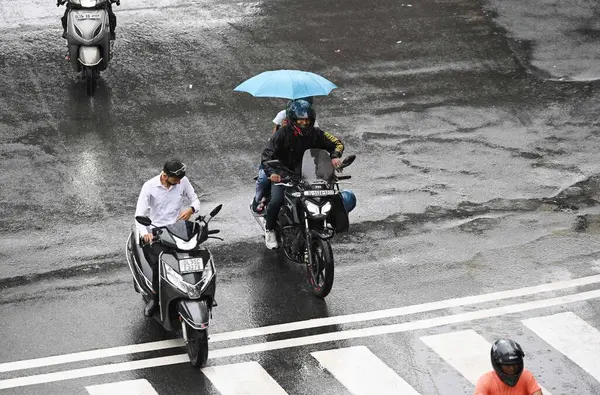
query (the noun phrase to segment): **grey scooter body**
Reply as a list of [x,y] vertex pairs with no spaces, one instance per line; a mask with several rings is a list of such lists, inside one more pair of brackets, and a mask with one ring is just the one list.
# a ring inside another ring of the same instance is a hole
[[104,8],[107,0],[80,0],[80,2],[73,2],[73,0],[68,1],[73,7],[68,14],[67,23],[67,37],[70,59],[73,69],[77,72],[87,68],[96,73],[105,70],[108,66],[110,58],[110,31],[108,11]]

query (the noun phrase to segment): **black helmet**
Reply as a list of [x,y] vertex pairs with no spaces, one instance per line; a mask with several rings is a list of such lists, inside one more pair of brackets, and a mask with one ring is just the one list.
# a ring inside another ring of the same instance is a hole
[[[514,341],[509,339],[500,339],[493,344],[491,350],[491,361],[494,369],[500,380],[509,386],[514,387],[517,383],[523,371],[524,367],[523,359],[525,355],[520,345]],[[518,365],[515,373],[511,375],[506,374],[502,369],[502,365]]]
[[171,177],[175,177],[181,179],[185,177],[186,165],[177,159],[168,161],[164,164],[163,171],[167,176]]
[[286,112],[286,116],[290,123],[297,128],[304,129],[304,128],[299,126],[296,121],[301,118],[308,118],[310,121],[310,127],[314,126],[315,119],[316,117],[316,113],[309,101],[301,99],[296,99],[288,106]]

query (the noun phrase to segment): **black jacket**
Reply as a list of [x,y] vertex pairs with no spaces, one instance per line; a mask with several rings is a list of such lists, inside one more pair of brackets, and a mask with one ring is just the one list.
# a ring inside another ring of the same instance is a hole
[[329,133],[325,132],[319,128],[313,128],[309,131],[303,131],[304,135],[297,134],[291,124],[278,129],[269,140],[261,156],[261,161],[264,169],[267,175],[271,175],[273,171],[265,162],[269,160],[277,159],[286,167],[300,174],[301,163],[304,153],[307,149],[316,148],[326,149],[331,155],[331,158],[337,158],[341,157],[344,149],[342,142],[337,138]]

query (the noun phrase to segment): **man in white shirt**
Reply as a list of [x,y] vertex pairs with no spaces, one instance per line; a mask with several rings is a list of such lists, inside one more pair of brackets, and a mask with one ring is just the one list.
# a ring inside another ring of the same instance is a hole
[[[138,199],[135,216],[148,216],[152,221],[153,225],[159,227],[169,225],[181,220],[187,220],[200,209],[200,203],[196,193],[188,178],[185,176],[186,166],[180,160],[170,160],[165,163],[161,173],[144,183]],[[143,239],[143,248],[146,259],[153,269],[152,285],[155,292],[145,308],[145,316],[151,317],[158,304],[158,257],[161,251],[160,244],[150,244],[153,237],[150,228],[135,222],[139,240]],[[187,208],[183,208],[184,198],[191,203]]]

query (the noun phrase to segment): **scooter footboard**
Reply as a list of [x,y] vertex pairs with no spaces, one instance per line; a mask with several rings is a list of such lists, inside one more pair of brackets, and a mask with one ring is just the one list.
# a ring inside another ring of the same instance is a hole
[[179,300],[177,306],[177,311],[181,318],[191,327],[198,330],[205,329],[209,326],[210,316],[210,309],[208,299],[203,299],[201,300]]

